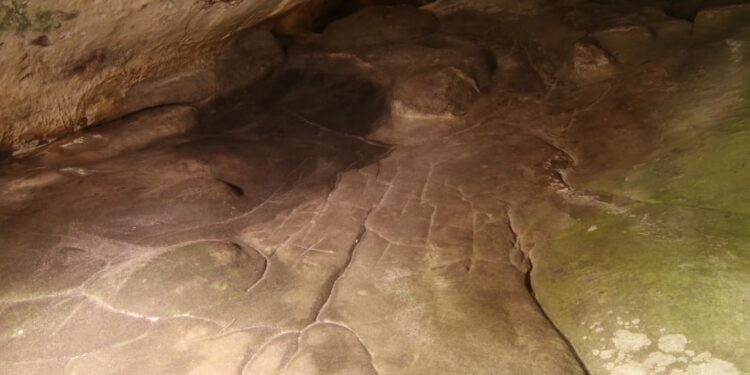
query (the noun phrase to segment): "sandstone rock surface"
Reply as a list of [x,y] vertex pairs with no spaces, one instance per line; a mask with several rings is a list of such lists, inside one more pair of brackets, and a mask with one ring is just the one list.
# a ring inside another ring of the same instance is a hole
[[7,89],[0,99],[0,148],[19,147],[39,139],[48,139],[148,108],[165,104],[195,103],[217,94],[229,92],[256,79],[280,60],[281,51],[269,32],[258,31],[248,34],[241,31],[294,7],[303,1],[211,1],[201,0],[179,1],[118,1],[112,2],[72,0],[41,1],[13,0],[3,2],[0,8],[0,84]]
[[[160,55],[171,62],[155,76],[144,62],[144,81],[122,89],[136,94],[112,102],[112,110],[137,112],[0,161],[0,368],[7,374],[446,374],[743,375],[750,369],[748,299],[750,200],[748,182],[750,44],[740,28],[730,35],[665,37],[659,26],[676,14],[635,3],[441,0],[419,9],[402,5],[365,8],[334,21],[320,33],[285,35],[282,45],[263,29],[232,33],[256,21],[239,10],[276,9],[277,2],[204,1],[188,12],[202,12],[178,38],[206,52]],[[63,10],[31,19],[26,29],[48,36],[32,38],[33,48],[54,51],[59,32],[88,19]],[[76,73],[94,81],[114,71],[105,53],[96,54]],[[213,97],[217,87],[241,89],[195,106],[171,103]],[[143,43],[144,57],[160,61],[152,43]],[[111,115],[94,101],[76,108]],[[54,89],[85,80],[71,78],[49,86]],[[225,30],[228,34],[193,34],[201,30]],[[27,96],[29,88],[18,88],[11,98]],[[159,107],[139,108],[158,96]],[[213,56],[209,62],[184,56]]]

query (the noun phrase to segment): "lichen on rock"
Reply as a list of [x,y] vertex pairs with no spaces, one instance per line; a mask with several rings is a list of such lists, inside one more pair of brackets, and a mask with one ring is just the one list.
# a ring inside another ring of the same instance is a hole
[[33,10],[29,10],[30,0],[3,0],[0,4],[0,32],[5,31],[14,31],[17,33],[22,33],[27,31],[40,32],[48,32],[60,28],[64,22],[74,19],[78,16],[78,10],[67,11],[47,8],[42,6]]

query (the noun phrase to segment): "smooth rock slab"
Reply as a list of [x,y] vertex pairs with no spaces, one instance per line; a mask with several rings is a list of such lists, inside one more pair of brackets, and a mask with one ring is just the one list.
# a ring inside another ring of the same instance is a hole
[[283,369],[290,363],[292,356],[297,353],[299,346],[299,332],[288,332],[272,338],[260,348],[258,350],[253,357],[249,360],[244,369],[243,374],[250,375],[255,375],[279,373]]
[[204,242],[173,249],[147,259],[136,259],[128,264],[120,266],[115,272],[110,272],[102,279],[89,288],[90,292],[114,306],[142,315],[152,317],[167,317],[185,314],[209,306],[213,306],[242,295],[259,280],[266,267],[266,259],[253,249],[245,250],[234,244],[221,242]]
[[288,364],[281,374],[313,375],[331,374],[336,375],[377,375],[378,373],[373,364],[370,354],[355,335],[344,327],[332,324],[315,324],[301,333],[296,351]]
[[452,67],[443,67],[424,70],[396,83],[393,95],[395,112],[417,117],[422,116],[458,116],[466,114],[468,106],[480,93],[478,85],[476,81],[458,68]]
[[656,46],[654,32],[647,27],[639,25],[630,25],[626,26],[619,26],[602,30],[596,31],[594,36],[598,43],[612,55],[622,64],[636,64],[645,60],[653,56],[654,49]]
[[60,297],[43,300],[18,303],[0,307],[0,363],[29,362],[69,358],[82,355],[98,349],[130,340],[144,333],[152,325],[149,321],[113,310],[85,297]]
[[[516,373],[574,374],[581,370],[567,348],[540,314],[524,286],[524,275],[511,261],[510,250],[514,244],[506,213],[508,208],[488,193],[501,188],[501,182],[485,180],[483,176],[495,176],[501,181],[505,173],[513,173],[503,167],[504,152],[517,152],[520,158],[537,159],[549,150],[543,149],[528,154],[513,147],[514,141],[534,142],[529,138],[487,134],[453,138],[440,144],[401,149],[382,162],[378,181],[388,188],[366,221],[367,231],[355,248],[351,264],[335,285],[330,301],[322,310],[319,321],[340,324],[351,329],[372,355],[373,366],[382,374],[467,373],[477,374]],[[483,164],[488,174],[475,173]],[[485,152],[484,146],[504,151]],[[518,361],[517,358],[535,358],[534,361]],[[474,144],[471,150],[462,147],[468,143]],[[473,194],[475,189],[489,195]]]
[[95,253],[83,248],[64,244],[59,237],[41,234],[18,238],[16,233],[3,231],[0,235],[0,246],[8,250],[0,252],[0,301],[26,300],[59,293],[79,287],[107,265],[107,261]]
[[247,355],[252,353],[269,334],[267,330],[259,330],[223,333],[218,327],[208,323],[187,319],[178,319],[156,323],[151,330],[136,339],[123,344],[94,352],[86,356],[73,359],[66,368],[66,372],[70,374],[204,374],[228,374],[240,372]]

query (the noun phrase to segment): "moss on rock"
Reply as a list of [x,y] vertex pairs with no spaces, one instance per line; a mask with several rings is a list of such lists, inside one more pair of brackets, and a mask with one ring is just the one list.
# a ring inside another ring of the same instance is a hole
[[[750,119],[730,121],[725,125],[697,136],[688,134],[676,139],[641,163],[631,168],[602,174],[582,187],[628,205],[625,213],[577,213],[573,222],[552,234],[548,245],[536,264],[534,282],[537,295],[550,316],[571,339],[594,375],[636,370],[648,373],[670,370],[680,374],[702,369],[714,374],[739,374],[750,369],[750,273],[750,190],[747,185],[750,180]],[[679,353],[664,353],[657,345],[658,340],[682,334],[689,344]],[[635,350],[619,342],[624,337],[639,338],[643,345]]]
[[29,9],[29,0],[4,0],[0,2],[0,31],[13,30],[18,33],[22,33],[26,31],[47,32],[60,28],[64,22],[78,17],[78,11],[66,11],[41,7],[33,10]]

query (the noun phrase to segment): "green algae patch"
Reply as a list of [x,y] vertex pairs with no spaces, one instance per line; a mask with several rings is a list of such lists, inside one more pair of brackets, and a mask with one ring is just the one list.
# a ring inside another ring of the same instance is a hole
[[26,31],[47,32],[60,28],[64,22],[74,19],[79,15],[77,11],[68,12],[56,9],[51,9],[43,7],[35,10],[29,10],[29,0],[0,0],[0,31],[13,30],[18,33],[22,33]]
[[[568,336],[587,362],[595,365],[591,373],[607,373],[607,365],[615,365],[616,354],[629,355],[632,361],[644,361],[654,353],[661,353],[657,345],[660,337],[677,334],[685,336],[690,344],[679,354],[688,361],[690,351],[696,354],[706,351],[743,369],[750,368],[750,217],[738,214],[662,205],[644,205],[624,215],[602,214],[588,217],[569,227],[550,240],[550,248],[536,265],[534,281],[537,296],[550,316]],[[635,352],[619,351],[613,344],[616,333],[623,331],[643,335],[651,342]],[[671,368],[680,369],[680,363],[673,363]]]
[[741,120],[698,136],[683,135],[670,141],[670,145],[656,152],[643,163],[629,169],[606,172],[584,184],[584,189],[628,204],[623,213],[581,211],[570,215],[564,227],[546,231],[552,233],[535,261],[533,282],[538,298],[551,318],[570,339],[593,374],[628,373],[653,373],[739,375],[750,371],[750,187],[750,120]]
[[610,173],[592,181],[587,187],[595,191],[629,198],[638,201],[710,209],[735,213],[750,214],[750,190],[748,186],[750,179],[750,119],[742,121],[738,121],[718,131],[709,132],[699,136],[677,141],[665,151],[657,152],[648,162],[635,166],[632,170]]

